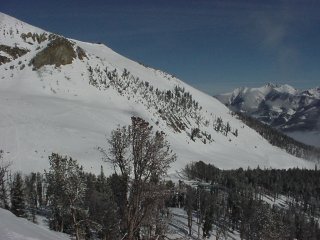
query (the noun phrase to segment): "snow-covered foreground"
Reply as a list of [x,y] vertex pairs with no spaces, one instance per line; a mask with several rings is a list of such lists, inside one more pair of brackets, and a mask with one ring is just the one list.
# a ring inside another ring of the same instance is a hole
[[[178,171],[191,161],[202,161],[213,164],[222,169],[257,167],[289,168],[294,167],[314,168],[314,163],[297,158],[270,144],[258,134],[231,115],[228,109],[216,99],[191,87],[180,80],[164,72],[143,66],[116,53],[104,45],[87,43],[71,40],[75,48],[79,47],[85,52],[87,57],[73,59],[72,64],[58,66],[46,65],[36,70],[29,62],[50,43],[49,39],[39,43],[30,37],[23,39],[20,34],[43,34],[48,37],[50,33],[22,22],[0,12],[0,42],[5,45],[30,50],[26,54],[15,59],[10,57],[10,62],[0,65],[0,147],[4,152],[4,158],[13,163],[12,169],[26,172],[41,171],[48,166],[48,157],[53,152],[70,156],[78,161],[88,171],[98,172],[102,163],[98,147],[107,147],[106,138],[118,125],[129,125],[131,116],[139,116],[149,122],[155,129],[165,132],[173,150],[177,155],[177,160],[172,166],[170,172]],[[176,85],[192,96],[198,106],[195,112],[185,114],[182,109],[175,110],[168,108],[168,100],[159,101],[154,90],[175,92]],[[222,118],[224,124],[229,123],[232,131],[238,130],[238,137],[230,132],[226,135],[214,129],[213,125],[218,118]],[[190,135],[193,128],[198,128],[210,136],[210,140],[204,141],[204,137],[191,140]],[[117,83],[111,83],[108,77],[115,69],[120,76],[124,74],[124,69],[129,72],[132,80],[126,78],[111,80]],[[177,131],[167,117],[172,117],[174,124],[185,124],[184,129]],[[144,85],[148,85],[148,91],[140,92]],[[6,52],[0,51],[0,55],[9,56]],[[96,86],[89,83],[93,81],[97,81]]]
[[35,224],[25,219],[16,217],[15,215],[8,211],[0,208],[0,239],[3,240],[70,240],[70,237],[68,235],[48,230],[46,227]]

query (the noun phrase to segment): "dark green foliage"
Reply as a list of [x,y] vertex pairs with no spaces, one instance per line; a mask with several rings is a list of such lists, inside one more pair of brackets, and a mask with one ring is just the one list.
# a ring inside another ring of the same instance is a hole
[[204,238],[208,238],[210,237],[210,233],[212,230],[213,225],[214,221],[213,214],[213,207],[214,206],[210,205],[209,210],[206,211],[204,215],[204,220],[202,229],[203,231],[203,236]]
[[91,236],[95,234],[102,239],[116,239],[119,234],[119,221],[118,208],[116,203],[114,199],[112,191],[108,183],[110,181],[105,176],[102,168],[100,175],[96,177],[95,175],[91,174],[86,174],[86,184],[87,188],[85,196],[85,205],[88,210],[88,217],[86,225],[87,229],[87,233]]
[[26,200],[28,207],[28,209],[31,214],[31,220],[34,222],[36,222],[36,220],[35,216],[38,204],[37,203],[38,198],[37,193],[37,184],[36,173],[32,173],[25,177],[25,184]]
[[117,211],[118,215],[120,218],[120,225],[122,229],[125,228],[125,224],[126,219],[125,218],[126,212],[125,212],[127,196],[127,187],[128,189],[127,183],[127,179],[125,176],[121,176],[116,174],[112,174],[108,179],[108,186],[109,186],[112,193],[113,197],[114,200],[117,205]]
[[36,184],[37,198],[38,206],[43,206],[43,178],[42,174],[38,172],[36,175]]
[[[259,168],[255,169],[220,170],[212,165],[201,162],[196,162],[186,166],[185,172],[188,177],[199,181],[202,188],[201,195],[201,205],[206,207],[201,209],[201,215],[205,217],[202,222],[203,233],[205,237],[210,232],[209,227],[212,220],[220,232],[225,232],[225,228],[239,231],[242,239],[319,239],[320,233],[320,227],[316,220],[320,215],[320,171],[316,170],[296,169],[283,170],[267,169],[263,170]],[[271,205],[266,202],[267,197],[269,202],[275,200],[280,195],[286,198],[286,206],[276,205]],[[188,205],[191,198],[186,200]],[[195,206],[195,200],[191,200]],[[203,180],[208,184],[204,185]]]
[[[45,182],[43,182],[43,176],[39,173],[32,173],[22,178],[20,173],[14,174],[14,179],[11,185],[11,211],[18,216],[26,217],[29,216],[32,221],[36,222],[36,214],[44,214],[47,216],[50,228],[59,231],[74,235],[76,239],[109,239],[115,240],[123,238],[128,228],[127,220],[128,188],[134,191],[142,186],[143,190],[139,192],[140,197],[143,192],[143,198],[137,206],[137,211],[142,210],[143,214],[140,220],[144,217],[143,221],[139,222],[139,228],[134,232],[130,239],[136,239],[143,227],[144,231],[144,236],[159,236],[159,239],[163,239],[166,227],[166,221],[164,221],[164,203],[169,194],[168,189],[174,187],[173,183],[167,187],[158,181],[168,167],[157,162],[150,170],[150,176],[147,172],[143,180],[148,179],[148,182],[132,189],[132,187],[128,182],[128,176],[114,174],[107,178],[104,174],[102,166],[101,173],[97,176],[90,173],[84,173],[76,160],[53,153],[49,158],[50,167],[48,171],[45,171]],[[154,143],[160,144],[161,154],[166,151],[164,140],[162,135],[156,135]],[[157,150],[155,145],[152,151],[148,151],[148,153],[153,153]],[[172,158],[161,160],[171,162]],[[146,234],[145,229],[150,229],[150,233]],[[43,189],[46,189],[43,196]],[[129,201],[133,198],[132,194]]]
[[21,217],[26,217],[26,209],[25,200],[24,185],[22,177],[20,173],[16,173],[14,176],[13,183],[12,181],[11,196],[11,212],[15,214],[16,216]]
[[0,207],[7,209],[9,209],[9,190],[8,175],[9,171],[10,163],[4,161],[2,155],[3,151],[1,149],[0,151]]
[[75,234],[77,239],[79,239],[81,234],[80,230],[80,226],[84,221],[82,220],[86,218],[86,212],[84,206],[84,197],[86,188],[84,174],[81,167],[77,163],[77,161],[67,157],[63,157],[54,153],[49,157],[50,167],[49,172],[46,172],[46,180],[48,185],[47,196],[51,212],[50,221],[50,227],[55,230],[60,231],[68,231],[70,228]]
[[194,142],[195,140],[195,138],[198,137],[199,133],[200,133],[200,129],[198,128],[193,128],[191,131],[191,138]]
[[197,200],[195,188],[194,190],[192,187],[188,186],[186,190],[186,200],[184,206],[186,213],[187,211],[188,221],[188,235],[191,236],[192,231],[191,233],[193,218],[192,220],[193,210],[196,209],[197,209],[197,205],[196,200]]

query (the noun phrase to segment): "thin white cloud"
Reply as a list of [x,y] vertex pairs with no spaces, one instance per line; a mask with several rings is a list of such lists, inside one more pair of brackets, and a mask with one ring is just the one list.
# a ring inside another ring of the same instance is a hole
[[293,76],[296,70],[299,65],[299,50],[291,40],[294,35],[294,31],[295,23],[300,20],[296,16],[296,12],[291,8],[289,3],[283,1],[283,4],[278,6],[278,8],[271,11],[260,11],[253,14],[253,18],[255,26],[254,27],[257,39],[261,43],[260,46],[268,55],[272,56],[276,59],[276,63],[277,69],[279,73],[279,77],[286,78]]

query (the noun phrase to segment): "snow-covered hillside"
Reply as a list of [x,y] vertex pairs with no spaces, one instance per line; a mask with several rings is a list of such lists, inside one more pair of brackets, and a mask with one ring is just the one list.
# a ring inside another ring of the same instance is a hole
[[225,169],[252,166],[283,168],[297,167],[314,167],[314,163],[291,156],[284,151],[271,145],[257,133],[232,116],[227,108],[216,99],[195,89],[178,79],[164,72],[143,66],[116,53],[104,45],[87,43],[65,38],[36,28],[4,14],[0,13],[0,149],[4,150],[6,160],[12,161],[14,169],[26,171],[39,171],[48,166],[47,156],[54,152],[69,155],[78,160],[87,170],[98,171],[102,162],[98,147],[107,147],[106,140],[112,130],[119,125],[129,124],[131,116],[139,116],[150,122],[154,128],[165,132],[173,149],[177,153],[178,159],[173,165],[171,171],[180,170],[187,162],[201,160]]
[[67,240],[71,238],[68,235],[48,230],[45,226],[38,225],[31,222],[26,219],[17,217],[12,213],[4,209],[0,208],[0,239],[3,240]]
[[234,111],[240,111],[250,115],[265,123],[269,124],[284,132],[290,136],[307,144],[319,146],[320,140],[320,89],[319,87],[303,91],[295,89],[288,85],[275,85],[270,83],[266,85],[258,88],[250,88],[244,87],[235,89],[233,92],[222,94],[215,96],[218,99],[224,104]]

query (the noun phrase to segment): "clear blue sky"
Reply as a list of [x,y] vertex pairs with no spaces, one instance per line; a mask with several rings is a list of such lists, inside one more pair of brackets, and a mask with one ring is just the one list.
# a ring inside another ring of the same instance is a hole
[[240,86],[259,86],[268,82],[279,83],[287,83],[302,89],[313,87],[320,85],[320,0],[314,0],[260,0],[218,0],[100,0],[55,0],[51,1],[19,0],[1,0],[0,11],[46,30],[79,40],[94,42],[102,42],[121,54],[155,68],[161,69],[177,76],[192,85],[208,93],[213,94],[228,91]]

